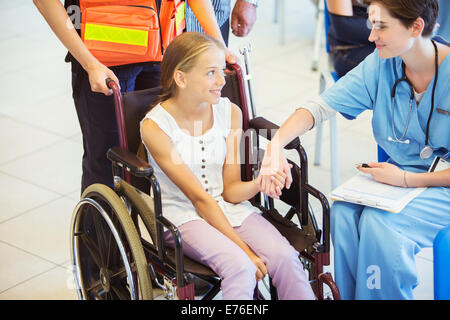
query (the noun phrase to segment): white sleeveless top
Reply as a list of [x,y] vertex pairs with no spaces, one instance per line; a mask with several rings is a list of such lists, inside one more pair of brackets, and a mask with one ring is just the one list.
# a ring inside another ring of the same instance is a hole
[[[247,201],[236,204],[228,203],[222,198],[223,186],[222,170],[226,154],[226,139],[230,132],[231,126],[231,104],[228,98],[220,98],[218,104],[213,105],[213,126],[201,136],[191,136],[187,131],[180,128],[173,117],[159,104],[147,113],[141,123],[146,119],[151,119],[169,136],[182,159],[198,179],[203,187],[217,202],[230,223],[234,227],[240,226],[246,217],[252,213],[260,211]],[[195,220],[203,220],[200,216],[191,202],[177,186],[168,178],[155,161],[146,147],[149,164],[154,168],[154,173],[160,185],[163,215],[177,227],[187,222]]]

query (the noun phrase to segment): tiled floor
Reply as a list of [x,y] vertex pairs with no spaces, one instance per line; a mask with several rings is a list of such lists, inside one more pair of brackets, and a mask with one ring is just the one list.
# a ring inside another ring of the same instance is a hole
[[[80,129],[71,97],[70,67],[62,61],[66,51],[53,34],[30,0],[16,0],[12,1],[0,1],[0,92],[0,146],[2,151],[0,155],[0,299],[76,299],[71,270],[69,247],[69,227],[72,211],[79,197],[82,147]],[[318,93],[319,73],[311,71],[315,25],[316,8],[310,0],[285,0],[286,8],[284,15],[286,26],[285,45],[280,45],[280,23],[274,24],[274,0],[261,0],[257,22],[250,36],[241,39],[231,36],[230,46],[236,53],[243,44],[252,43],[252,65],[257,113],[280,125],[298,105]],[[375,143],[369,130],[370,114],[365,114],[360,121],[351,122],[339,117],[339,137],[340,180],[344,181],[355,173],[354,163],[376,159]],[[315,131],[307,133],[301,140],[310,158],[310,183],[327,195],[330,190],[330,162],[327,156],[329,148],[329,134],[325,125],[323,166],[317,167],[312,165]],[[415,292],[417,299],[432,299],[432,258],[429,250],[417,259],[420,272],[421,283]],[[325,65],[326,58],[322,56],[320,66]]]

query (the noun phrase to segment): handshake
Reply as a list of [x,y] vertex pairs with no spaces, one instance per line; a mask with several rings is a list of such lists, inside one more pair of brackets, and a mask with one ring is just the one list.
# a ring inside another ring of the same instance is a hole
[[286,187],[288,189],[290,188],[292,181],[291,169],[292,165],[288,163],[282,151],[284,149],[273,146],[269,143],[264,156],[258,176],[255,181],[258,185],[259,191],[275,199],[279,199],[282,193],[282,189]]

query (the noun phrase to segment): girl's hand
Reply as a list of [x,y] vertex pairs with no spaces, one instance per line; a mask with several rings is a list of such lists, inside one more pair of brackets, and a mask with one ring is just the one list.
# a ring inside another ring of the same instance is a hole
[[252,252],[249,254],[248,254],[250,259],[256,267],[257,268],[256,273],[256,277],[257,281],[259,281],[263,279],[266,275],[268,271],[267,272],[267,268],[262,259]]
[[[285,186],[288,190],[292,182],[292,178],[291,171],[292,166],[288,163],[281,150],[275,148],[275,150],[271,150],[271,146],[268,146],[266,151],[261,165],[260,174],[262,176],[261,181],[261,192],[266,194],[273,198],[278,198],[281,193],[281,190]],[[282,187],[276,182],[283,180]],[[279,186],[280,190],[277,192],[277,186]]]
[[358,170],[364,173],[370,174],[373,178],[375,180],[379,182],[395,186],[406,187],[408,186],[405,182],[405,171],[392,164],[385,162],[379,163],[375,162],[367,163],[371,168],[364,168],[361,166],[356,167]]
[[[274,198],[278,199],[282,192],[280,191],[284,188],[286,181],[287,177],[285,173],[281,171],[278,171],[273,174],[266,177],[270,180],[270,184],[269,188],[275,192],[275,194]],[[259,175],[258,176],[255,180],[256,185],[257,183],[258,189],[259,191],[264,193],[263,187],[262,184],[263,180],[263,176],[260,171]]]

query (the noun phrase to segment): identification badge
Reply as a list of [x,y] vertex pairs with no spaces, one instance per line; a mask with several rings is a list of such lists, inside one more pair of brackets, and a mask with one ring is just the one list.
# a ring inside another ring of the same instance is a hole
[[446,110],[439,108],[437,108],[436,111],[441,114],[445,115],[450,116],[450,112]]
[[433,161],[428,171],[429,172],[435,172],[442,171],[448,169],[450,169],[450,162],[449,162],[442,158],[436,156]]

